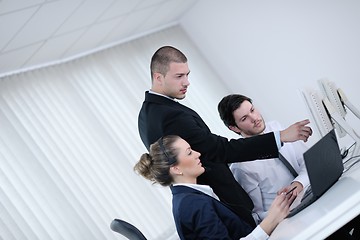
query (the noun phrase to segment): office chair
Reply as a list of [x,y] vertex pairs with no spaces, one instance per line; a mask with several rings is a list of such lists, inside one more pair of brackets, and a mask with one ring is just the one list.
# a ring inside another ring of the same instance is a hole
[[119,219],[115,219],[111,222],[110,227],[110,228],[115,232],[119,233],[127,238],[131,240],[147,240],[145,236],[142,234],[140,230],[133,225],[125,221]]

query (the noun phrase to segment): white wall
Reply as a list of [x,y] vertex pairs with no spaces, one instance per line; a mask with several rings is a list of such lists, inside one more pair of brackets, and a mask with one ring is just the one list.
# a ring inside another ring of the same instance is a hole
[[[217,73],[227,86],[230,93],[241,93],[252,97],[257,105],[262,111],[266,119],[278,119],[286,126],[294,122],[308,117],[308,112],[298,90],[307,87],[318,89],[317,80],[326,76],[344,90],[350,100],[360,109],[359,87],[360,71],[359,63],[360,59],[360,1],[354,0],[341,0],[293,1],[279,0],[275,1],[213,0],[200,0],[198,4],[183,17],[181,24]],[[355,129],[360,125],[360,120],[354,119]],[[319,137],[315,134],[310,143]]]

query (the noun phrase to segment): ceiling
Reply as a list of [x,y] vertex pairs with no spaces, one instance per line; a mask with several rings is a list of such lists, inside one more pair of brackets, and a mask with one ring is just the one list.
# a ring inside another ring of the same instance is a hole
[[197,0],[0,0],[0,76],[8,75],[20,71],[55,62],[62,61],[119,43],[128,41],[147,34],[178,23],[183,14],[194,5]]

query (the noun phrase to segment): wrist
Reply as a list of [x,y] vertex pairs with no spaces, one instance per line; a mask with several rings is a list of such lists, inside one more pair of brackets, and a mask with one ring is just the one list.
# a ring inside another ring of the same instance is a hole
[[271,234],[277,225],[278,223],[275,219],[271,219],[268,217],[267,217],[259,224],[261,228],[262,228],[267,235],[271,235]]
[[283,131],[280,131],[280,135],[279,133],[280,137],[280,139],[282,146],[284,142],[286,142],[284,139],[284,135]]

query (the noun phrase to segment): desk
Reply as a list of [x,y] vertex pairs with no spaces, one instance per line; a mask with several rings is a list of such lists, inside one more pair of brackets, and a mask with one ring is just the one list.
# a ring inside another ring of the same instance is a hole
[[299,240],[312,239],[319,240],[327,237],[340,228],[352,219],[360,214],[360,162],[359,162],[341,176],[339,180],[321,197],[316,201],[293,217],[284,219],[277,227],[271,235],[269,239],[272,240]]

